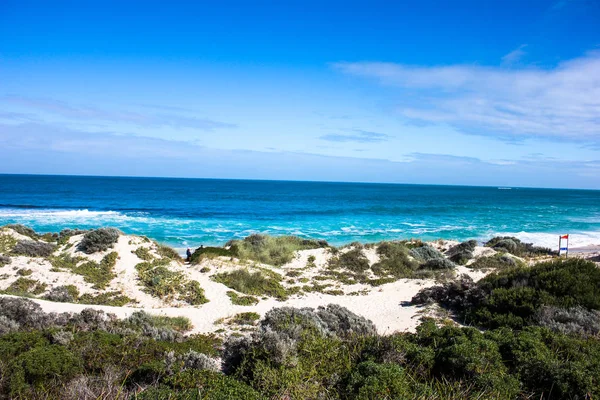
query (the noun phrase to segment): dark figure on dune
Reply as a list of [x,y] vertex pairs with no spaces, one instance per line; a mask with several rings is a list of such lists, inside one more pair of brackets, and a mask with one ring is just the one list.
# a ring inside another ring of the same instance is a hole
[[191,262],[192,253],[190,249],[191,248],[187,248],[186,253],[187,258],[186,260],[187,262]]

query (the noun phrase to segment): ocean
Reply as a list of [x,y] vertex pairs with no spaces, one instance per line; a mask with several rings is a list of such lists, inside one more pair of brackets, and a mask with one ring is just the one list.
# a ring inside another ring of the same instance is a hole
[[242,238],[254,232],[325,239],[337,246],[355,241],[374,242],[383,240],[417,238],[431,240],[440,238],[461,240],[470,239],[485,240],[496,235],[514,235],[525,241],[557,248],[558,234],[570,233],[572,247],[600,243],[600,191],[548,189],[349,183],[196,179],[12,175],[0,175],[0,225],[15,223],[27,225],[40,232],[55,232],[65,228],[93,228],[112,225],[127,233],[144,235],[179,249],[204,245],[221,245],[233,238]]

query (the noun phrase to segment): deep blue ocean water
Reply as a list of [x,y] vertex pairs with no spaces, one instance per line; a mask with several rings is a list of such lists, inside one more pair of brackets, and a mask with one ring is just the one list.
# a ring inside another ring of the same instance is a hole
[[325,239],[334,244],[342,244],[354,241],[371,242],[387,239],[420,238],[429,240],[440,238],[462,240],[472,238],[483,240],[498,234],[511,234],[530,242],[556,247],[558,234],[571,233],[571,246],[600,244],[600,191],[514,188],[345,183],[148,178],[0,175],[0,224],[17,223],[28,225],[40,232],[59,231],[64,228],[86,228],[114,226],[127,233],[142,234],[178,248],[190,246],[223,244],[231,238],[240,238],[256,231],[276,235],[288,234]]

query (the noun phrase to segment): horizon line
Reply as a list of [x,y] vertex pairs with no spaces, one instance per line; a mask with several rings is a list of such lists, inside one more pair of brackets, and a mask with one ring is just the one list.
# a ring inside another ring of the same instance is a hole
[[318,180],[271,179],[230,178],[189,177],[165,176],[146,176],[124,175],[100,175],[78,174],[54,174],[32,173],[0,173],[0,176],[39,176],[50,177],[101,178],[141,179],[167,179],[190,180],[211,180],[261,182],[285,182],[308,183],[354,184],[377,185],[417,186],[439,186],[454,187],[477,188],[495,188],[524,189],[564,190],[600,191],[600,188],[575,188],[531,186],[493,185],[468,185],[454,184],[432,183],[413,183],[389,182],[342,181]]

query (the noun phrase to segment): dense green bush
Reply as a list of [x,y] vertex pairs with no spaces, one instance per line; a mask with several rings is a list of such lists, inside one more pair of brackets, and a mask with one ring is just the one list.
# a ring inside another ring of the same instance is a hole
[[523,262],[516,259],[512,257],[502,253],[498,253],[492,256],[481,257],[471,264],[468,265],[469,268],[479,270],[497,270],[519,266],[526,266]]
[[452,247],[446,251],[446,254],[449,259],[455,263],[461,265],[465,265],[469,260],[473,258],[473,252],[477,245],[477,241],[473,240],[469,240],[461,243]]
[[204,400],[208,399],[213,400],[228,400],[232,399],[247,400],[266,400],[266,398],[247,385],[231,377],[221,374],[209,371],[186,370],[164,379],[162,386],[149,388],[143,391],[134,398],[138,400]]
[[114,228],[99,228],[85,233],[81,241],[78,246],[78,250],[88,254],[105,251],[111,248],[116,244],[121,233],[120,231]]
[[380,276],[391,275],[397,278],[411,278],[418,267],[417,262],[408,258],[409,250],[403,243],[395,242],[382,242],[377,248],[377,252],[382,260],[372,266],[372,269],[375,274]]
[[378,363],[371,361],[367,361],[357,365],[352,371],[344,384],[344,393],[347,398],[363,400],[389,400],[401,398],[410,398],[415,396],[415,389],[411,379],[407,377],[403,370],[399,365],[391,363]]
[[489,275],[476,284],[466,277],[459,281],[421,290],[412,300],[416,304],[423,304],[434,301],[454,310],[468,323],[490,328],[503,327],[519,328],[535,322],[536,316],[544,306],[553,306],[563,308],[582,307],[587,310],[600,310],[600,270],[594,263],[580,259],[571,258],[544,262],[531,267],[514,267]]
[[278,266],[284,265],[292,260],[295,251],[318,248],[328,247],[327,241],[304,239],[293,236],[280,236],[276,237],[258,234],[253,234],[242,240],[235,240],[229,241],[226,245],[233,256],[242,259],[246,259],[258,261],[262,263]]
[[423,246],[410,249],[409,254],[414,258],[420,262],[424,263],[431,260],[436,259],[442,259],[444,258],[443,254],[436,249],[431,246],[427,245],[423,245]]
[[47,257],[51,255],[55,250],[56,246],[52,244],[44,242],[31,241],[27,240],[28,241],[19,241],[14,247],[12,251],[14,254],[27,256],[32,257]]
[[73,377],[81,371],[81,364],[79,359],[71,352],[63,346],[50,344],[46,346],[33,348],[16,356],[10,363],[8,369],[8,385],[11,396],[15,396],[24,395],[31,386],[36,387],[42,387],[48,382],[54,380],[67,380]]
[[207,259],[219,257],[227,257],[229,258],[234,256],[233,252],[229,249],[218,247],[212,247],[200,247],[195,250],[192,255],[191,260],[191,264],[196,264],[200,263],[203,259]]
[[452,270],[456,268],[456,264],[449,260],[445,258],[432,258],[427,261],[421,265],[420,269],[431,270]]
[[4,228],[7,228],[12,230],[21,235],[26,236],[36,241],[40,238],[40,235],[31,228],[20,224],[9,224],[4,226]]
[[329,264],[329,268],[333,269],[337,269],[341,268],[349,270],[356,273],[362,273],[369,268],[369,261],[363,253],[361,248],[354,248],[346,252],[340,252],[338,256],[330,259]]
[[259,296],[270,296],[282,300],[287,299],[288,293],[284,287],[280,283],[282,279],[280,275],[270,271],[257,271],[252,273],[245,269],[239,269],[234,271],[221,273],[213,275],[212,279],[217,282],[221,283],[239,292],[250,295]]
[[[502,328],[481,332],[477,329],[438,325],[432,320],[425,320],[414,333],[398,333],[386,336],[377,336],[372,323],[336,305],[314,309],[281,308],[270,311],[260,323],[257,331],[246,337],[229,339],[220,354],[220,341],[213,336],[195,335],[184,337],[181,333],[190,328],[189,321],[184,318],[155,317],[140,311],[121,321],[100,311],[88,309],[79,314],[44,314],[38,305],[28,300],[0,298],[0,398],[44,399],[57,398],[71,400],[87,398],[150,399],[343,399],[500,399],[523,398],[562,399],[592,399],[600,396],[600,342],[597,337],[558,333],[544,327],[528,326],[521,330]],[[549,320],[555,321],[565,316],[551,309]],[[219,372],[215,357],[223,358],[224,373]],[[589,315],[579,309],[577,313],[585,320]]]
[[227,291],[227,294],[231,301],[233,305],[251,306],[257,304],[259,301],[259,299],[253,296],[242,296],[233,291]]
[[524,243],[514,237],[503,236],[505,237],[495,237],[486,242],[485,246],[493,248],[496,250],[505,251],[517,256],[529,256],[552,255],[557,253],[548,248],[539,247],[529,243]]
[[143,262],[136,265],[136,269],[138,273],[138,277],[146,292],[156,297],[170,301],[176,299],[186,302],[192,305],[198,305],[203,304],[209,301],[205,296],[204,291],[197,281],[188,280],[182,272],[173,270],[169,268],[170,259],[164,258],[162,259],[157,259],[151,262]]
[[19,277],[8,286],[2,293],[20,296],[34,295],[38,295],[43,293],[47,289],[47,284],[29,278]]

